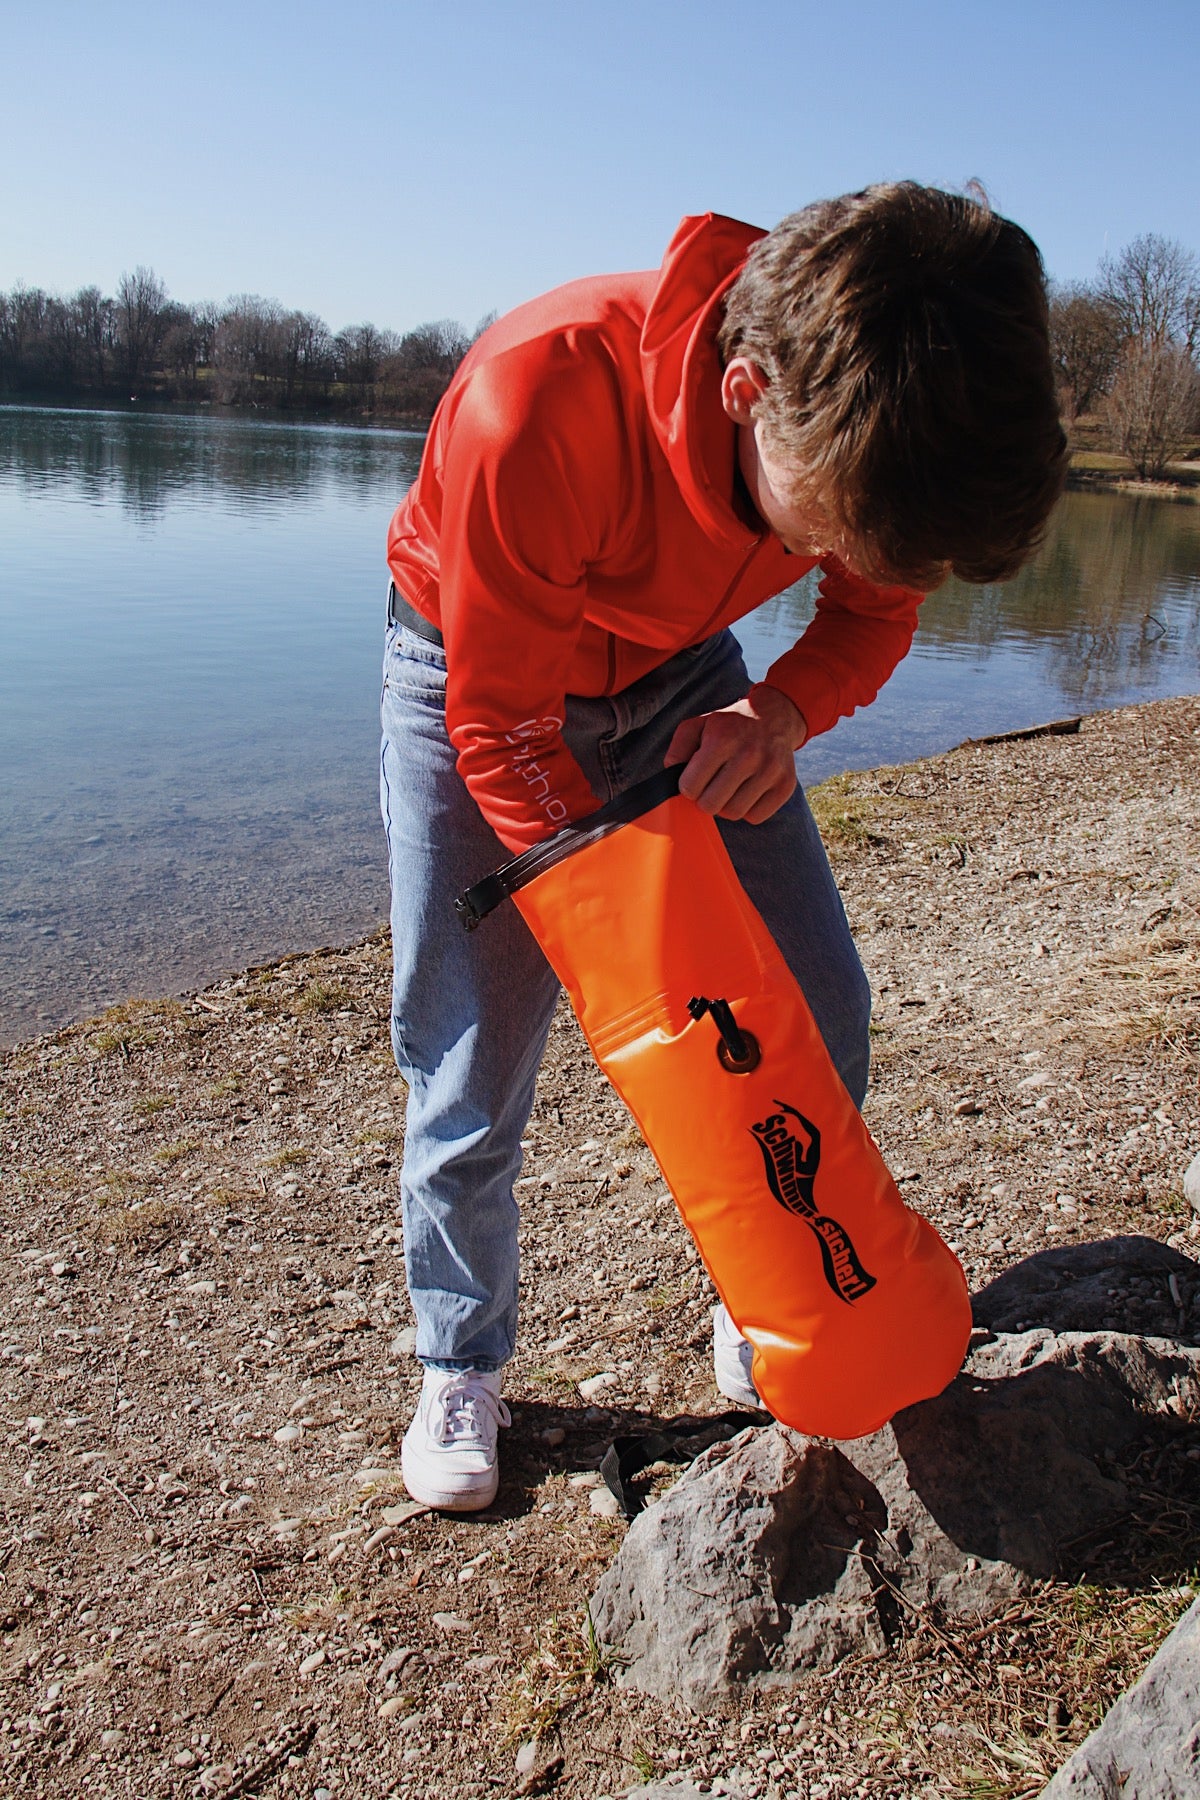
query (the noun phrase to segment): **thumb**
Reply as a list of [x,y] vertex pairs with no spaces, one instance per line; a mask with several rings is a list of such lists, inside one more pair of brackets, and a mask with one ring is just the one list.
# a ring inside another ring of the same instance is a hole
[[670,742],[664,760],[664,766],[668,767],[680,763],[687,762],[699,747],[705,722],[703,716],[686,720],[679,725]]

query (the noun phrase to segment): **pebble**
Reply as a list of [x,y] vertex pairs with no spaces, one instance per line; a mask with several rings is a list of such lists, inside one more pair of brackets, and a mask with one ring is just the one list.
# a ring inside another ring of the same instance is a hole
[[407,1501],[383,1507],[381,1515],[385,1525],[392,1527],[402,1524],[413,1518],[430,1510],[422,1504],[414,1501]]
[[175,1753],[173,1760],[175,1766],[185,1769],[194,1766],[198,1759],[195,1753],[189,1747],[184,1747]]
[[434,1612],[433,1617],[434,1624],[444,1631],[458,1633],[468,1632],[472,1629],[469,1622],[453,1612]]
[[976,1115],[982,1112],[982,1107],[976,1099],[968,1097],[960,1100],[953,1106],[953,1112],[956,1117],[966,1117]]
[[395,1482],[399,1479],[400,1471],[394,1467],[364,1466],[353,1472],[353,1480],[361,1487]]
[[378,1718],[383,1719],[390,1719],[394,1717],[404,1709],[407,1703],[407,1697],[403,1695],[395,1695],[381,1704],[378,1709]]
[[1196,1212],[1200,1214],[1200,1152],[1193,1159],[1183,1177],[1183,1189],[1185,1197]]
[[416,1326],[410,1326],[402,1329],[392,1341],[389,1352],[390,1356],[396,1360],[415,1354],[417,1331]]
[[537,1764],[538,1756],[538,1740],[534,1738],[523,1742],[517,1752],[515,1760],[515,1771],[518,1776],[525,1776],[531,1773]]
[[413,1646],[400,1646],[388,1653],[381,1663],[377,1672],[379,1679],[386,1679],[389,1675],[399,1672],[410,1661],[419,1655]]
[[558,1448],[564,1443],[566,1435],[565,1429],[561,1427],[552,1427],[545,1430],[540,1434],[543,1442],[550,1448]]
[[185,1292],[197,1296],[214,1296],[217,1292],[217,1283],[213,1280],[203,1279],[186,1284]]
[[603,1479],[598,1470],[589,1470],[572,1474],[568,1480],[568,1486],[577,1489],[584,1489],[595,1488],[602,1484]]
[[302,1426],[295,1424],[280,1427],[273,1434],[274,1440],[278,1445],[289,1445],[299,1442],[304,1435]]
[[394,1535],[395,1527],[389,1524],[385,1524],[376,1530],[368,1537],[363,1546],[363,1553],[367,1554],[385,1543]]
[[589,1506],[592,1513],[601,1517],[616,1518],[620,1513],[620,1506],[614,1494],[605,1487],[592,1489],[589,1495]]
[[583,1400],[590,1403],[598,1399],[606,1392],[619,1385],[620,1379],[619,1375],[612,1371],[603,1371],[578,1383],[578,1392]]
[[102,1733],[100,1740],[103,1747],[111,1749],[118,1748],[126,1742],[126,1732],[121,1728],[107,1730]]
[[300,1661],[298,1672],[302,1677],[312,1673],[326,1662],[326,1653],[323,1649],[319,1649]]

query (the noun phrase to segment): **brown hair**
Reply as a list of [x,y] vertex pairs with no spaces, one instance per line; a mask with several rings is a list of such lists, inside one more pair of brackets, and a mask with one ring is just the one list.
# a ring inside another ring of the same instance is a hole
[[756,409],[769,455],[797,472],[791,499],[831,522],[840,545],[853,546],[861,573],[922,587],[941,579],[948,566],[966,581],[994,581],[1013,574],[1035,549],[1065,477],[1067,456],[1050,356],[1044,271],[1038,249],[1023,229],[993,213],[982,193],[959,195],[900,181],[818,203],[788,217],[754,247],[727,297],[719,344],[726,360],[743,355],[761,368],[768,385]]

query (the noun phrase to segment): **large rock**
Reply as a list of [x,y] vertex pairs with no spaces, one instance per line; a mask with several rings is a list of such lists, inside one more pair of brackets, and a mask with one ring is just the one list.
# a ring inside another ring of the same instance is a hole
[[1100,1726],[1044,1789],[1042,1800],[1112,1800],[1195,1800],[1200,1793],[1200,1603],[1198,1599],[1171,1633],[1138,1682],[1116,1702]]
[[1112,1329],[1148,1336],[1194,1339],[1198,1320],[1194,1308],[1200,1293],[1200,1266],[1179,1251],[1143,1235],[1124,1235],[1093,1243],[1052,1248],[1023,1259],[982,1289],[972,1302],[976,1322],[995,1331],[1018,1332],[1040,1325],[1056,1332]]
[[1069,1543],[1124,1512],[1127,1490],[1102,1464],[1137,1439],[1178,1434],[1186,1409],[1200,1405],[1200,1351],[1113,1332],[1054,1334],[1044,1330],[994,1337],[976,1345],[961,1375],[940,1398],[905,1410],[882,1432],[836,1446],[777,1427],[749,1431],[706,1452],[663,1499],[637,1518],[592,1601],[597,1632],[626,1659],[625,1680],[663,1697],[681,1694],[697,1711],[723,1702],[733,1687],[776,1684],[807,1668],[826,1667],[850,1651],[884,1649],[902,1609],[930,1606],[943,1617],[993,1613],[1038,1579],[1060,1572]]

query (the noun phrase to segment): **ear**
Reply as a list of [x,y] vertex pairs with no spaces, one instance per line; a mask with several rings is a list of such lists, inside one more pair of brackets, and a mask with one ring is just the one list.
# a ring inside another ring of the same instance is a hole
[[751,425],[756,417],[759,403],[768,385],[766,376],[760,367],[748,358],[736,355],[728,364],[723,373],[721,391],[722,405],[727,416],[737,425]]

